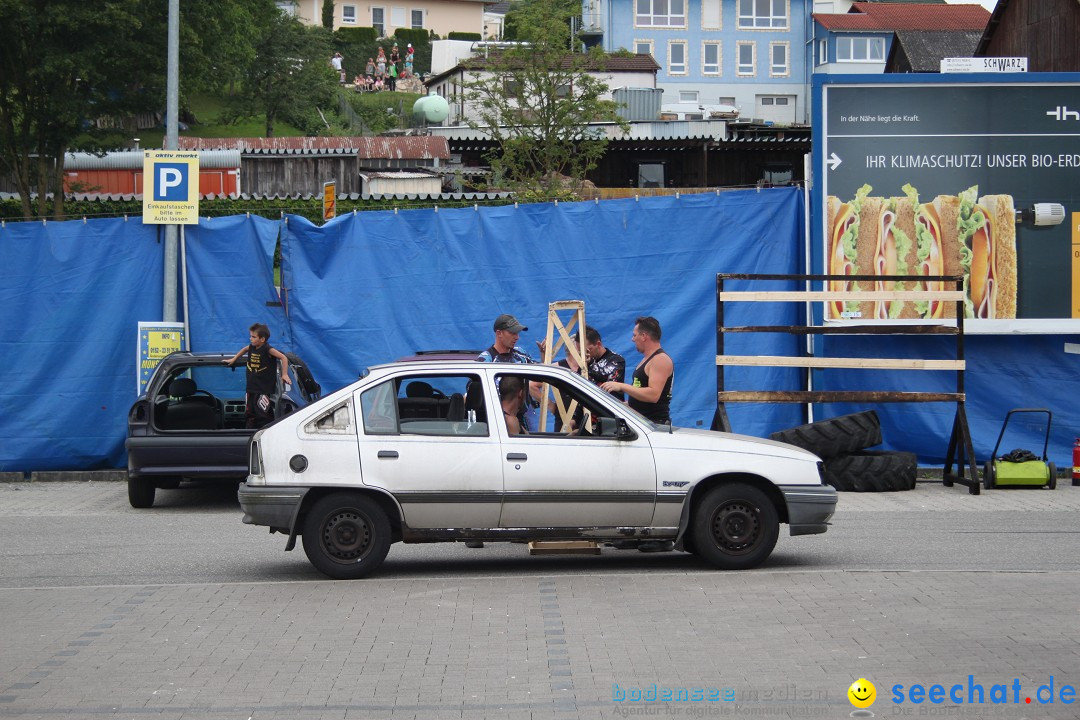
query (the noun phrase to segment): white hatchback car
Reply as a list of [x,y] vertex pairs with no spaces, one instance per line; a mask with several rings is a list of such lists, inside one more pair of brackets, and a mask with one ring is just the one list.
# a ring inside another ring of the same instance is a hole
[[[292,550],[299,534],[312,565],[333,579],[363,578],[379,568],[393,542],[552,540],[591,540],[621,548],[681,549],[723,569],[749,569],[762,563],[775,547],[780,523],[788,523],[791,535],[825,533],[837,501],[836,491],[822,483],[822,464],[815,455],[790,445],[752,437],[654,424],[578,375],[556,366],[496,364],[462,361],[394,363],[375,367],[364,377],[256,433],[250,447],[250,474],[238,492],[246,524],[267,526],[290,537],[285,550]],[[498,392],[501,381],[512,375],[541,388],[551,412],[530,411],[528,434],[509,434]]]

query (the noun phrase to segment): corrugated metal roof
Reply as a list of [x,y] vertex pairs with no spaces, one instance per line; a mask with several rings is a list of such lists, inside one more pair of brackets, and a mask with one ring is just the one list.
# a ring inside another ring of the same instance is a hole
[[449,157],[449,150],[444,138],[427,136],[368,137],[360,136],[326,137],[222,138],[179,137],[180,149],[196,150],[209,149],[235,149],[246,155],[253,154],[354,154],[360,158],[399,159],[445,159]]
[[430,173],[412,172],[374,171],[376,172],[361,172],[360,176],[367,179],[385,179],[389,180],[394,179],[402,180],[423,179],[429,179],[439,177]]
[[813,19],[830,31],[845,31],[956,30],[972,30],[983,31],[991,16],[990,12],[978,4],[939,5],[935,4],[855,2],[847,14],[813,13]]
[[[85,152],[67,153],[64,158],[64,169],[80,170],[85,169],[142,169],[144,154],[142,150],[128,150],[126,151],[112,151],[101,155]],[[236,168],[240,166],[241,154],[239,150],[201,150],[199,155],[200,167],[207,168]]]
[[[629,130],[624,133],[615,123],[598,123],[589,125],[589,132],[605,135],[612,140],[627,139],[718,139],[726,136],[727,120],[704,120],[658,121],[631,122]],[[455,142],[470,141],[491,141],[490,131],[483,128],[476,129],[464,126],[429,127],[430,132]]]
[[[599,56],[568,55],[563,61],[563,68],[569,68],[573,63],[585,58],[587,72],[603,73],[610,72],[658,72],[661,68],[651,54],[640,54],[622,55],[606,54]],[[427,78],[424,82],[425,86],[429,86],[466,69],[471,70],[482,70],[495,60],[495,52],[490,57],[476,56],[464,59],[458,64],[437,75]]]

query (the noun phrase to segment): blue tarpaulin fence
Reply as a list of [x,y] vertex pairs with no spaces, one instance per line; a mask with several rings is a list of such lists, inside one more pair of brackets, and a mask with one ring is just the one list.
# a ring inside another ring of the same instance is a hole
[[[655,315],[664,329],[663,344],[675,361],[673,416],[677,425],[709,427],[715,407],[715,273],[803,273],[803,197],[797,188],[700,195],[469,209],[368,212],[340,217],[320,228],[295,215],[278,222],[247,216],[205,219],[185,231],[191,349],[234,352],[246,344],[247,328],[255,320],[271,325],[271,344],[304,357],[326,390],[351,382],[363,368],[426,349],[485,349],[492,341],[492,320],[503,311],[515,314],[529,327],[519,343],[532,353],[545,331],[549,301],[584,299],[587,319],[632,366],[640,359],[629,340],[636,316]],[[127,411],[135,395],[137,321],[162,319],[162,248],[156,227],[117,220],[6,224],[0,236],[0,408],[0,471],[123,467]],[[1061,336],[969,336],[968,410],[978,457],[986,458],[1008,407],[1046,405],[1056,412],[1050,458],[1063,465],[1080,423],[1070,405],[1078,390],[1075,369],[1080,358],[1063,354]],[[924,462],[942,462],[954,406],[924,404],[880,407],[888,448],[916,450]],[[801,410],[793,405],[741,404],[728,406],[735,431],[759,436],[800,422]],[[798,389],[799,370],[770,368],[728,368],[728,389]],[[726,311],[726,325],[799,323],[794,304],[731,303]],[[802,340],[794,335],[731,335],[725,349],[732,354],[798,355]],[[924,357],[927,350],[890,337],[857,355]],[[869,387],[867,376],[826,375],[830,388]],[[871,379],[883,389],[906,389],[907,375],[898,373]],[[1016,445],[1042,448],[1038,429],[1022,427]],[[280,238],[283,295],[274,289],[273,255]],[[818,414],[830,415],[856,408],[822,405]],[[941,378],[922,382],[950,384],[954,375],[927,373]],[[830,352],[842,353],[844,339],[830,339]]]

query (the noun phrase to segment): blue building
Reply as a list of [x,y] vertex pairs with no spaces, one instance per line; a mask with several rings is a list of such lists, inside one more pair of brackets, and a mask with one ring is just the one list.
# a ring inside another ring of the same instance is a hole
[[663,104],[696,103],[707,113],[712,106],[734,105],[742,118],[757,118],[778,124],[806,123],[809,74],[806,51],[810,22],[809,0],[583,0],[583,37],[588,45],[601,45],[604,50],[651,54],[662,68],[657,75],[657,86],[664,89]]

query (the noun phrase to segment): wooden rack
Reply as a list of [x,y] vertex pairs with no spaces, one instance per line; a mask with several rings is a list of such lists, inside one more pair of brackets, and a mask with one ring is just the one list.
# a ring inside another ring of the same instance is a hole
[[[957,483],[967,486],[970,494],[979,495],[979,478],[965,408],[964,373],[964,304],[963,279],[959,276],[798,275],[718,273],[716,281],[717,355],[717,408],[712,429],[731,432],[725,402],[758,402],[815,403],[955,402],[957,407],[943,471],[943,484],[947,487]],[[893,300],[943,301],[956,303],[956,324],[927,323],[913,324],[851,324],[787,326],[725,326],[724,321],[724,302],[817,302]],[[747,356],[728,355],[724,351],[724,338],[727,333],[767,333],[806,335],[842,334],[849,335],[952,335],[956,337],[955,359],[915,359]],[[956,375],[956,392],[912,392],[879,390],[847,391],[781,390],[761,391],[724,389],[724,366],[761,366],[782,367],[955,371]],[[811,291],[724,291],[724,280],[807,282],[867,282],[938,282],[954,284],[956,290],[918,291]],[[957,464],[957,474],[951,472],[954,460]],[[969,472],[965,478],[965,464]]]

